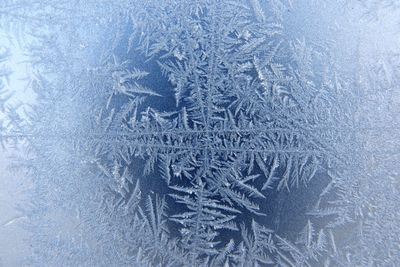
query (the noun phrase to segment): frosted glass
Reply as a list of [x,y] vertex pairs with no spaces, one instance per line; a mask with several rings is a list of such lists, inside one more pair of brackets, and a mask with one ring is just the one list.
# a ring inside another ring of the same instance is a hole
[[1,0],[0,8],[0,266],[368,266],[400,266],[400,248],[400,131],[400,6],[397,1],[259,0],[202,0],[194,1],[160,0],[135,1],[129,0]]

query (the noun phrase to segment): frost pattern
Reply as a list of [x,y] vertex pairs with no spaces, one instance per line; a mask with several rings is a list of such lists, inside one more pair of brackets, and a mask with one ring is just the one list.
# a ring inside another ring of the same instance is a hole
[[[316,45],[303,38],[291,38],[286,27],[287,12],[297,7],[290,1],[207,1],[149,1],[142,3],[123,1],[111,2],[39,1],[35,2],[7,1],[0,5],[0,25],[17,25],[19,36],[36,28],[27,44],[34,72],[30,83],[37,96],[37,104],[23,106],[23,116],[20,107],[1,108],[6,114],[7,126],[1,128],[3,144],[19,143],[26,156],[16,161],[14,167],[24,169],[35,183],[31,206],[23,208],[31,220],[26,225],[34,234],[33,243],[36,249],[28,260],[39,266],[247,266],[370,266],[375,265],[394,266],[399,262],[400,228],[397,209],[399,184],[397,116],[399,97],[398,57],[391,56],[363,70],[361,66],[350,76],[335,63],[329,44]],[[305,189],[310,206],[297,225],[298,232],[290,233],[281,220],[292,215],[282,207],[287,203],[295,208],[303,203],[292,203],[295,193]],[[43,24],[26,24],[27,6]],[[2,103],[11,96],[6,92],[0,91]],[[278,205],[277,212],[271,212],[271,204]]]

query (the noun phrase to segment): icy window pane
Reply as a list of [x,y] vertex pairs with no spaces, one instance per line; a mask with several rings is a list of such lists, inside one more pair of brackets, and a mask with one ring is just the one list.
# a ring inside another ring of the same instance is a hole
[[400,266],[400,216],[399,212],[400,170],[400,89],[400,6],[396,1],[260,0],[149,0],[145,1],[115,0],[2,0],[0,7],[0,266]]

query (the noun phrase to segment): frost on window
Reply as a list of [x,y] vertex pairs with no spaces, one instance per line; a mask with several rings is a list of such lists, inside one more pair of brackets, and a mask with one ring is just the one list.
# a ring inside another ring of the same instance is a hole
[[0,266],[398,266],[400,262],[400,164],[400,86],[400,18],[400,7],[395,1],[259,0],[204,0],[194,1],[160,0],[137,1],[121,0],[84,1],[76,0],[3,0],[0,4]]

